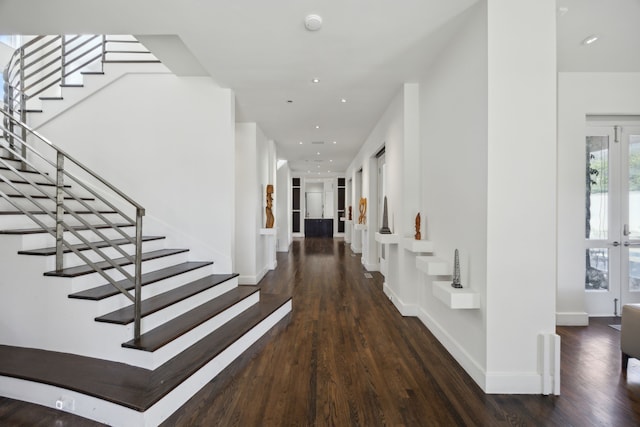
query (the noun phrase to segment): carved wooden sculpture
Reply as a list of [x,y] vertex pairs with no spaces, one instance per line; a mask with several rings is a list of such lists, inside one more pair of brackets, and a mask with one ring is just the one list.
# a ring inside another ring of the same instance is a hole
[[348,208],[348,220],[352,221],[352,207],[351,204]]
[[421,240],[421,235],[420,231],[421,221],[420,213],[419,212],[416,216],[415,221],[415,230],[416,232],[414,238],[415,236],[415,240]]
[[366,217],[367,199],[365,198],[360,198],[359,205],[359,211],[360,213],[358,223],[361,224],[366,224]]
[[266,200],[267,204],[266,211],[266,228],[273,228],[274,224],[274,216],[272,212],[272,200],[273,202],[272,194],[274,191],[273,185],[269,184],[266,188]]

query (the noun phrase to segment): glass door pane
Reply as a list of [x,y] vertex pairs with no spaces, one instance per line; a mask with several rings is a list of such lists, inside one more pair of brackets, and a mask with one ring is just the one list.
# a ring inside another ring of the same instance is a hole
[[625,150],[627,167],[625,169],[627,175],[624,179],[627,209],[625,209],[627,217],[623,220],[625,225],[623,231],[623,259],[624,259],[622,275],[623,280],[621,292],[621,304],[640,302],[640,128],[627,127],[622,133],[622,140],[627,143],[627,149]]
[[609,140],[608,136],[587,136],[586,183],[586,238],[596,240],[606,240],[608,237],[609,191]]

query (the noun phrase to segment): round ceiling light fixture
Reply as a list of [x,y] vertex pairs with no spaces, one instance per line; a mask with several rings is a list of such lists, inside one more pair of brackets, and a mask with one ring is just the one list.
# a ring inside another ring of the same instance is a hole
[[322,25],[322,17],[318,15],[314,14],[311,14],[305,17],[305,26],[307,30],[312,31],[316,31],[320,29]]

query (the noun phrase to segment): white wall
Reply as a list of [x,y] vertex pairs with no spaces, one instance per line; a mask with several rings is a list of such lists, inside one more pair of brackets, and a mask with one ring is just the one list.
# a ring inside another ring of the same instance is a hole
[[[275,183],[275,144],[267,139],[261,128],[254,123],[237,123],[236,128],[236,137],[237,141],[235,163],[238,183],[236,187],[237,200],[236,207],[237,216],[236,231],[236,271],[239,275],[239,284],[257,284],[267,272],[270,252],[271,248],[268,240],[276,237],[260,234],[260,229],[266,226],[266,185]],[[277,207],[275,203],[271,210],[277,215]],[[274,186],[275,197],[276,201],[279,190]]]
[[556,2],[552,0],[529,2],[514,2],[510,0],[488,0],[488,151],[486,320],[487,324],[487,376],[485,390],[489,392],[529,393],[542,392],[539,367],[553,355],[541,354],[538,334],[555,335],[556,255],[556,101]]
[[585,308],[584,278],[585,270],[584,222],[585,208],[584,194],[585,190],[584,167],[586,115],[640,115],[640,73],[559,73],[558,80],[558,252],[557,323],[561,325],[588,325],[588,318]]
[[[379,267],[377,244],[375,240],[375,233],[379,228],[381,219],[377,218],[378,202],[377,183],[378,177],[376,153],[384,146],[386,151],[388,202],[390,227],[396,218],[400,218],[400,213],[403,209],[402,192],[402,168],[403,124],[403,99],[404,93],[402,89],[394,98],[368,137],[352,162],[347,169],[346,177],[353,176],[353,199],[347,198],[347,205],[353,204],[353,223],[357,225],[359,214],[359,197],[367,197],[367,205],[366,222],[368,230],[354,232],[353,240],[358,239],[364,234],[362,262],[368,270],[377,271]],[[362,180],[360,188],[360,179],[357,172],[362,167]]]
[[258,229],[260,225],[256,218],[258,210],[261,206],[259,187],[255,184],[258,180],[256,168],[252,166],[257,163],[256,142],[257,127],[255,123],[237,123],[235,127],[236,135],[235,161],[236,167],[236,201],[235,210],[236,214],[235,233],[236,242],[234,271],[240,275],[238,283],[255,283],[257,279],[257,270],[256,257],[258,241]]
[[431,283],[437,277],[423,276],[419,302],[423,320],[476,381],[482,382],[487,350],[485,324],[486,312],[487,236],[487,38],[486,7],[477,8],[466,26],[450,43],[420,83],[421,198],[422,239],[433,241],[436,256],[453,265],[454,250],[459,248],[460,254],[462,285],[483,295],[480,310],[451,310],[433,296]]
[[278,242],[277,250],[280,252],[288,252],[292,239],[292,188],[292,181],[291,170],[286,162],[277,171],[276,190],[277,210],[275,223],[278,230],[277,238]]
[[214,260],[218,271],[232,271],[234,215],[235,194],[234,189],[234,98],[232,90],[218,88],[209,78],[201,77],[180,78],[172,75],[145,74],[128,74],[76,105],[39,129],[41,133],[120,188],[147,209],[144,228],[145,234],[153,234],[154,224],[162,224],[170,229],[169,244],[189,247],[192,259]]

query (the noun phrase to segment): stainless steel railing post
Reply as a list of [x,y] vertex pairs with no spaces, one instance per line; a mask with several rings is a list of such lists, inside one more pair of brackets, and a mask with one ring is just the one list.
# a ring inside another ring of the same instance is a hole
[[64,157],[62,153],[58,152],[57,155],[56,167],[57,171],[56,176],[56,232],[56,257],[55,261],[56,267],[56,271],[62,271],[63,267],[63,220],[64,210],[63,206],[64,194]]
[[134,309],[135,313],[134,318],[134,339],[139,339],[141,332],[141,279],[142,273],[141,269],[142,253],[142,220],[145,213],[145,209],[137,207],[136,212],[136,236],[135,259],[135,296]]
[[66,37],[65,35],[61,35],[61,44],[60,65],[61,73],[60,84],[65,86],[66,82],[66,64],[65,66],[66,58]]

